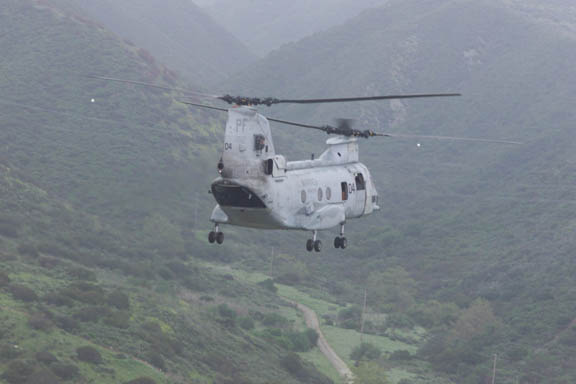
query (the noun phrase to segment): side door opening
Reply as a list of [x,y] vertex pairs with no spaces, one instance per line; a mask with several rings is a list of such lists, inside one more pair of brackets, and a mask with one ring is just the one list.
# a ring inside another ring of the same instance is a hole
[[342,201],[347,201],[348,199],[348,184],[347,182],[343,182],[341,183],[342,197]]

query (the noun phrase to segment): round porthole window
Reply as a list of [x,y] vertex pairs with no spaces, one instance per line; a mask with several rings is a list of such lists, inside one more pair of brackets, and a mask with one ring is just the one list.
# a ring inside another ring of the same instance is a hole
[[307,199],[307,196],[306,191],[302,190],[301,193],[301,199],[302,203],[305,203]]
[[318,191],[318,201],[322,201],[323,197],[323,192],[322,188],[319,188]]
[[326,199],[329,200],[331,199],[331,190],[328,186],[326,189]]

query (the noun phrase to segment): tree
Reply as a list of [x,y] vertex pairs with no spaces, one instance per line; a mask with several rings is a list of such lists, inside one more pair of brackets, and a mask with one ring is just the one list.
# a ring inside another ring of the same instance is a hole
[[370,274],[367,280],[368,294],[368,299],[369,303],[386,312],[404,312],[415,303],[414,297],[417,292],[417,283],[403,267],[395,267],[382,272],[375,271]]
[[378,364],[374,362],[361,362],[353,371],[355,377],[354,384],[389,384],[390,382],[387,378],[385,369]]
[[355,347],[350,355],[350,360],[361,361],[367,361],[374,360],[378,359],[381,355],[381,350],[374,345],[373,344],[364,342],[359,345],[360,346]]
[[98,350],[93,347],[89,346],[84,346],[76,349],[77,357],[80,361],[96,364],[102,363],[102,357]]
[[477,299],[459,316],[451,332],[450,340],[468,341],[487,332],[491,329],[495,329],[501,326],[501,323],[493,312],[491,305],[488,301],[481,299]]

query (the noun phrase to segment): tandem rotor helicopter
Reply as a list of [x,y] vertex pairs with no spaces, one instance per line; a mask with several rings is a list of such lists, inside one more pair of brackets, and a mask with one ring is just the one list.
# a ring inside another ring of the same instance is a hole
[[[220,226],[229,225],[274,230],[301,230],[311,232],[312,236],[306,242],[307,251],[321,252],[322,243],[318,236],[319,231],[339,227],[339,235],[334,238],[334,248],[346,249],[349,243],[344,235],[345,224],[351,219],[357,219],[380,210],[377,189],[367,166],[359,162],[359,152],[358,139],[380,137],[448,139],[510,144],[521,144],[513,141],[438,136],[403,135],[354,129],[349,120],[340,119],[337,126],[317,126],[264,117],[255,107],[261,105],[334,103],[402,99],[451,97],[461,95],[456,93],[399,95],[321,99],[299,99],[293,100],[211,95],[135,81],[96,76],[89,77],[98,79],[140,85],[182,92],[191,96],[221,100],[233,106],[227,109],[186,101],[181,102],[191,106],[224,112],[228,114],[221,157],[217,165],[219,175],[212,183],[210,191],[217,203],[209,219],[215,224],[207,239],[211,243],[223,244],[225,238]],[[324,132],[334,136],[326,141],[327,148],[317,159],[288,161],[283,155],[276,153],[269,125],[270,121]]]

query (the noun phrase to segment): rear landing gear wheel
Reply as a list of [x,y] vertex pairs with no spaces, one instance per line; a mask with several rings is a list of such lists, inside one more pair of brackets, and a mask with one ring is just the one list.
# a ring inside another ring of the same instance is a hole
[[224,241],[224,234],[223,232],[220,232],[216,233],[216,241],[219,245],[223,243]]
[[337,248],[346,249],[347,245],[347,239],[344,237],[336,237],[334,240],[334,247]]
[[211,231],[208,236],[209,243],[213,244],[216,240],[217,235],[216,232],[212,231]]
[[316,240],[315,242],[314,240],[314,249],[316,252],[320,252],[322,248],[322,242],[320,240]]
[[339,237],[335,237],[334,240],[334,247],[338,249],[339,248],[341,247],[341,238]]
[[314,248],[314,241],[312,239],[308,239],[306,243],[306,249],[308,252],[312,252]]

